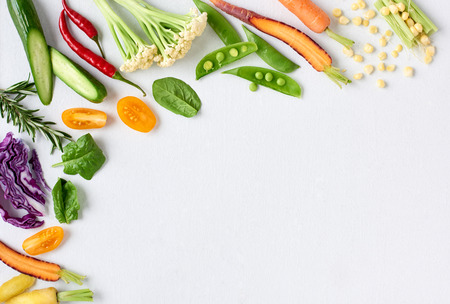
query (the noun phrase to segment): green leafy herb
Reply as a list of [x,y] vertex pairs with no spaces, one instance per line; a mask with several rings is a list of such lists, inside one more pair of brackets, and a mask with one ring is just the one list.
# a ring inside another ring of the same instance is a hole
[[191,117],[196,116],[201,107],[201,101],[196,92],[187,84],[181,80],[171,77],[156,80],[153,84],[153,96],[158,103],[165,108],[177,114],[187,117]]
[[63,139],[71,140],[71,136],[65,132],[54,130],[51,126],[56,123],[44,121],[42,116],[37,116],[34,114],[40,110],[30,110],[23,107],[20,102],[28,96],[37,94],[34,88],[34,83],[30,83],[29,79],[15,84],[4,90],[0,89],[0,114],[2,118],[6,118],[7,123],[11,122],[14,126],[18,126],[19,132],[27,132],[35,141],[36,133],[39,132],[48,140],[52,143],[53,147],[63,151],[62,143]]
[[70,143],[63,148],[65,152],[62,156],[62,162],[53,165],[53,167],[64,166],[64,173],[71,175],[79,174],[79,175],[88,180],[92,179],[93,175],[102,167],[106,159],[101,149],[97,145],[91,135],[89,133],[79,138],[76,142]]
[[69,181],[59,178],[52,191],[53,200],[54,204],[54,210],[56,218],[60,223],[65,223],[70,224],[71,221],[78,219],[78,211],[80,210],[80,206],[78,201],[77,190],[75,186]]

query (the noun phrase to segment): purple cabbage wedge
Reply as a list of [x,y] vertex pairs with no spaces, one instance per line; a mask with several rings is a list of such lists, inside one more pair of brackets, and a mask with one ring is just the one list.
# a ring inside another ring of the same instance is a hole
[[[3,191],[5,200],[0,201],[0,214],[6,222],[18,227],[26,229],[34,228],[42,226],[44,222],[37,218],[43,216],[42,211],[45,204],[45,194],[39,185],[45,185],[45,181],[42,176],[42,172],[39,161],[35,154],[30,161],[36,170],[35,174],[38,180],[34,178],[28,159],[29,153],[29,148],[19,139],[14,139],[12,133],[8,133],[5,138],[0,144],[0,186]],[[7,206],[2,206],[2,204],[9,204],[15,209],[21,209],[27,213],[21,217],[16,217],[9,214],[7,210],[13,210]]]

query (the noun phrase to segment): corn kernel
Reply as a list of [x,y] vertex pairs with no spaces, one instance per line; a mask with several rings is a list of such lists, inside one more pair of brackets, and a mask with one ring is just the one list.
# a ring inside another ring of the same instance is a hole
[[384,16],[386,16],[390,14],[390,11],[388,7],[383,7],[380,9],[380,13]]
[[353,77],[355,80],[359,80],[363,78],[363,74],[362,73],[358,73],[353,76]]
[[374,34],[378,32],[378,28],[375,26],[373,25],[369,27],[369,33]]
[[411,26],[410,29],[411,33],[415,36],[418,36],[419,34],[419,33],[415,26]]
[[365,27],[369,26],[369,20],[364,19],[362,25],[363,23],[364,28]]
[[423,34],[422,36],[421,34],[420,41],[421,43],[426,46],[431,44],[431,41],[427,35]]
[[364,13],[364,18],[369,20],[374,18],[376,16],[376,12],[373,10],[372,9],[368,10],[368,11]]
[[342,15],[339,19],[339,23],[343,25],[347,25],[350,21],[347,17],[343,16]]
[[378,58],[382,61],[386,59],[387,57],[387,53],[385,52],[380,52],[378,56]]
[[369,75],[373,73],[374,70],[374,66],[372,65],[367,65],[364,67],[364,71],[367,72],[365,73]]
[[406,20],[406,23],[408,27],[413,27],[415,23],[413,19],[409,18]]
[[408,20],[409,16],[409,13],[407,12],[403,12],[401,16],[401,17],[404,21]]
[[435,54],[435,47],[433,46],[428,46],[427,48],[426,46],[425,52],[427,56],[433,57]]
[[416,23],[414,26],[420,34],[421,33],[423,32],[423,25],[419,23]]
[[348,57],[353,57],[354,53],[354,51],[350,48],[344,47],[343,49],[343,53]]
[[354,55],[353,58],[355,62],[363,62],[364,59],[363,56],[359,55]]
[[351,5],[351,9],[354,10],[358,10],[359,9],[359,5],[356,3],[354,3]]
[[413,77],[414,73],[414,69],[411,67],[408,66],[404,68],[403,73],[405,77]]
[[373,53],[374,49],[373,45],[372,45],[368,43],[366,43],[364,47],[364,51],[367,53]]
[[377,87],[380,88],[385,88],[386,84],[384,81],[385,80],[379,79],[378,79],[376,83]]
[[397,14],[399,10],[398,8],[395,4],[391,4],[390,6],[389,4],[389,9],[392,14]]
[[334,8],[336,9],[333,9],[332,13],[334,17],[338,17],[342,16],[342,10],[338,8]]
[[386,36],[391,37],[393,34],[394,33],[390,30],[387,30],[385,33]]
[[348,70],[346,69],[342,69],[341,72],[344,73]]
[[394,49],[391,53],[391,54],[393,58],[397,58],[399,55],[397,51],[395,50]]
[[352,20],[352,23],[357,26],[360,26],[362,23],[362,18],[358,16],[356,18],[355,16]]
[[400,12],[404,12],[406,8],[405,4],[403,3],[399,3],[398,2],[397,7]]
[[397,47],[395,48],[395,52],[396,50],[399,54],[403,49],[403,46],[401,44],[397,45]]
[[387,71],[391,72],[395,71],[396,67],[396,65],[392,64],[390,66],[389,64],[386,68]]
[[379,41],[380,46],[385,47],[387,45],[387,41],[385,37],[384,36],[380,38]]
[[359,1],[357,3],[359,8],[362,9],[366,8],[366,4],[365,1],[361,0],[357,0]]
[[377,67],[379,71],[385,71],[386,67],[385,69],[385,65],[382,61],[381,63],[379,63]]
[[426,55],[424,61],[426,64],[430,64],[432,62],[433,58],[434,57]]

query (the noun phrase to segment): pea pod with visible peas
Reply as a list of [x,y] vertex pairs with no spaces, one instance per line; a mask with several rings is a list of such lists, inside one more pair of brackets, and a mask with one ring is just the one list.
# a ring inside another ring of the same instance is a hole
[[232,63],[252,53],[256,52],[258,48],[256,44],[252,42],[241,42],[235,44],[229,45],[214,51],[208,54],[202,59],[201,59],[196,68],[196,78],[197,80],[219,69],[224,66]]
[[237,76],[243,78],[252,82],[253,83],[267,87],[282,93],[288,95],[296,97],[300,97],[302,91],[300,86],[295,80],[284,74],[280,72],[274,70],[258,67],[248,66],[244,66],[222,72],[225,74],[229,74]]
[[207,4],[199,0],[192,0],[197,7],[201,13],[206,12],[208,17],[207,22],[216,33],[221,40],[227,45],[238,43],[242,41],[238,33],[225,17],[215,9]]
[[282,54],[270,44],[243,25],[242,26],[249,41],[254,42],[258,47],[256,54],[271,67],[279,71],[284,73],[288,73],[292,72],[300,67]]

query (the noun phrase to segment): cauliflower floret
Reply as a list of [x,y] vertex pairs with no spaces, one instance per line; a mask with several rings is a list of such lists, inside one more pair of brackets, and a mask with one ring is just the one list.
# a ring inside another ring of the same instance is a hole
[[136,55],[126,61],[120,68],[121,71],[128,72],[132,72],[140,69],[144,70],[149,68],[152,64],[154,58],[158,51],[158,48],[154,45],[149,46],[141,46],[138,51]]
[[158,62],[158,66],[163,67],[168,67],[172,66],[175,62],[176,60],[172,58],[167,58],[163,60]]

